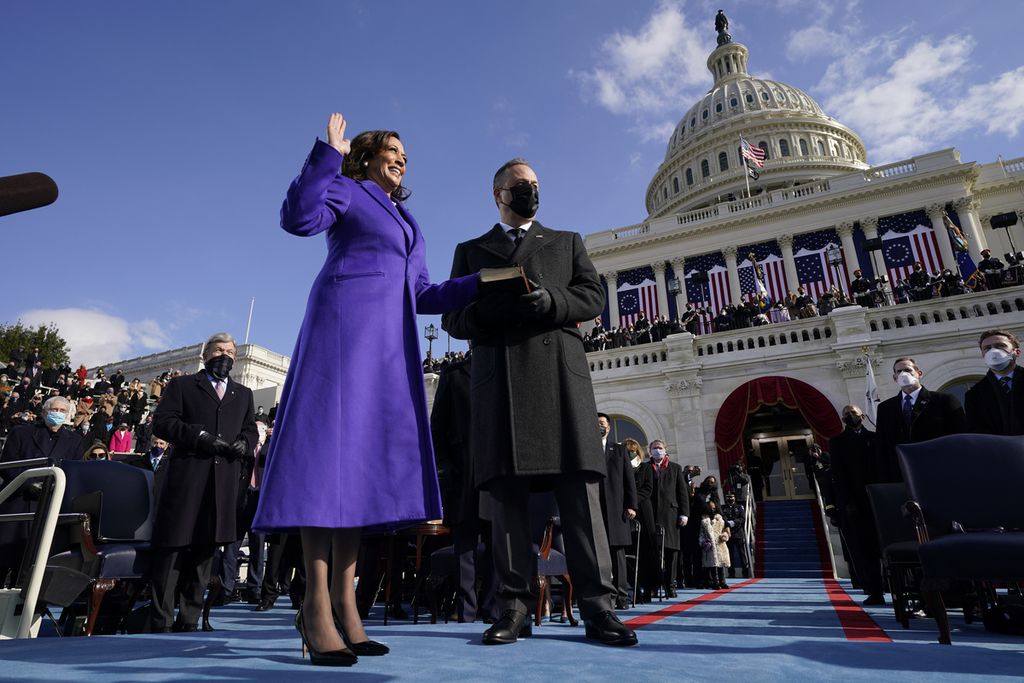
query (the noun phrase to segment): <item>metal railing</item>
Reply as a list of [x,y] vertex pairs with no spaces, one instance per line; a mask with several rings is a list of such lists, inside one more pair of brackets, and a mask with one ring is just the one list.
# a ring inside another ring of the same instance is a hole
[[[20,473],[0,491],[0,505],[17,493],[25,482],[35,479],[54,478],[54,486],[44,505],[39,507],[35,512],[34,521],[42,526],[33,564],[27,581],[21,592],[22,602],[22,612],[15,638],[30,638],[32,624],[45,570],[51,547],[66,486],[66,475],[60,468],[48,465],[49,461],[45,458],[35,459],[11,462],[0,465],[0,469],[8,469],[16,467],[31,467]],[[24,521],[21,515],[0,515],[0,523]],[[42,467],[33,467],[36,465],[47,465]]]
[[753,550],[755,542],[756,521],[755,510],[756,503],[751,492],[752,488],[748,477],[748,481],[744,488],[744,506],[745,510],[744,529],[744,542],[743,547],[746,557],[746,565],[751,577],[756,576],[755,567],[755,554]]

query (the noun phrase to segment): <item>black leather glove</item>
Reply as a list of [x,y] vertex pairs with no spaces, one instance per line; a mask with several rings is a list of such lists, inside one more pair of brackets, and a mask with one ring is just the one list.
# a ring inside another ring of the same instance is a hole
[[531,281],[532,291],[519,297],[516,303],[516,309],[518,314],[527,319],[539,319],[551,312],[553,305],[553,300],[550,293],[544,288]]
[[232,460],[241,459],[245,457],[248,453],[249,448],[246,440],[239,438],[228,446],[228,451],[224,456]]
[[227,457],[231,452],[232,445],[220,438],[207,431],[202,431],[198,441],[199,446],[198,450],[203,454],[209,456],[220,456]]

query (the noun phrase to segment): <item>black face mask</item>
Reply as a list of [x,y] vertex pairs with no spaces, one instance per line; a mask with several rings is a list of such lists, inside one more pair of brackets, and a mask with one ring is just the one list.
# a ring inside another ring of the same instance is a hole
[[511,200],[508,204],[509,208],[518,215],[524,218],[533,218],[539,207],[539,189],[531,184],[525,183],[521,183],[508,189],[511,195]]
[[205,368],[212,376],[219,380],[223,380],[227,378],[229,373],[233,366],[233,360],[230,356],[224,355],[220,355],[210,359],[205,362]]
[[862,419],[860,416],[849,414],[844,416],[843,420],[846,425],[853,429],[861,428],[862,423]]

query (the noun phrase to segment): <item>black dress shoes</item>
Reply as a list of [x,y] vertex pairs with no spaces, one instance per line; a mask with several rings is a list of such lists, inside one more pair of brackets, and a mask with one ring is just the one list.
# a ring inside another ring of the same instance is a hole
[[631,646],[636,645],[638,641],[635,632],[624,625],[612,611],[605,611],[596,617],[585,621],[586,638],[597,641],[603,644],[614,646]]
[[270,611],[274,606],[277,598],[268,597],[262,599],[257,607],[255,607],[253,611],[260,612]]
[[882,606],[886,604],[883,595],[869,595],[866,599],[862,601],[862,604],[866,606]]
[[529,621],[528,614],[509,609],[488,629],[484,632],[482,640],[484,644],[492,645],[497,644],[510,644],[516,642],[517,638],[526,638],[532,636],[532,625]]
[[197,624],[184,624],[176,621],[173,625],[171,630],[176,633],[189,632],[197,632]]

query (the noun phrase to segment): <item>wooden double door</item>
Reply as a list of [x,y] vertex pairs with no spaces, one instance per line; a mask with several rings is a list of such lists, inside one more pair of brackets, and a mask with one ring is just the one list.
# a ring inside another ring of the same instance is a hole
[[809,434],[768,434],[751,440],[754,454],[760,459],[763,485],[762,486],[763,500],[799,500],[815,498],[814,485],[810,478],[809,450],[814,438]]

